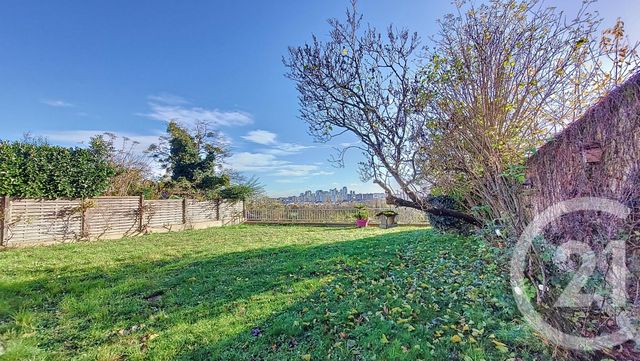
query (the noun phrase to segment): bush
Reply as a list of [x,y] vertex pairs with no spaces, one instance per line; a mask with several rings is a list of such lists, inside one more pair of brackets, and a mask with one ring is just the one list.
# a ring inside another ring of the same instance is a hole
[[[440,216],[427,213],[428,218],[431,225],[434,229],[444,232],[452,232],[460,234],[467,235],[472,232],[472,227],[468,223],[456,218],[448,216]],[[447,195],[430,196],[428,200],[430,205],[436,208],[442,208],[462,211],[463,209],[462,205],[452,197]]]
[[246,200],[256,194],[256,190],[249,185],[245,184],[240,184],[236,185],[231,185],[224,188],[219,191],[219,195],[221,199],[238,200]]
[[391,210],[383,210],[385,211],[378,212],[376,215],[376,217],[384,216],[389,217],[397,216],[399,213],[395,211]]
[[106,190],[109,184],[109,178],[114,175],[114,170],[109,164],[95,153],[89,150],[80,148],[68,148],[39,143],[0,141],[0,195],[28,198],[78,198],[98,196]]
[[369,213],[365,206],[363,205],[353,207],[357,210],[355,211],[354,217],[359,220],[367,220],[369,217]]

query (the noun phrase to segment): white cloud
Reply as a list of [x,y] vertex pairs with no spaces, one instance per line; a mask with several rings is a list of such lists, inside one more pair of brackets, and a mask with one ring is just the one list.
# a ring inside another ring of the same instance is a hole
[[280,143],[271,148],[263,150],[267,153],[275,155],[290,155],[295,154],[308,149],[315,148],[312,146],[308,146],[296,144],[286,143]]
[[288,161],[278,160],[274,155],[259,153],[241,152],[231,155],[227,160],[228,165],[235,170],[245,172],[264,172],[271,171],[275,168],[288,164]]
[[253,119],[250,113],[239,111],[222,111],[217,109],[189,106],[185,106],[188,102],[183,98],[169,94],[162,94],[158,95],[153,95],[149,96],[149,101],[150,113],[138,114],[152,119],[164,121],[175,120],[188,125],[192,125],[198,121],[205,121],[211,123],[212,126],[216,127],[245,125],[253,123]]
[[258,144],[266,145],[275,144],[277,136],[276,134],[265,130],[254,130],[247,133],[247,135],[241,137],[244,139]]
[[[273,182],[279,183],[286,184],[298,184],[306,182],[308,179],[308,177],[304,177],[300,178],[287,178],[277,179]],[[283,194],[290,195],[291,192],[286,192]]]
[[182,97],[175,95],[167,93],[159,93],[161,94],[150,95],[147,97],[151,102],[158,103],[175,105],[180,104],[187,104],[188,102],[187,100]]
[[296,164],[289,161],[278,159],[274,154],[262,153],[240,152],[242,153],[233,154],[226,162],[229,167],[237,171],[255,173],[266,173],[271,176],[288,177],[298,177],[317,176],[330,175],[334,172],[321,171],[317,165],[305,164]]
[[329,171],[319,171],[312,174],[312,175],[316,176],[320,176],[331,175],[335,174],[335,172]]
[[282,143],[278,145],[278,149],[288,152],[298,152],[307,149],[313,148],[313,146],[307,146],[298,144],[286,143]]
[[270,146],[271,148],[261,149],[262,152],[278,156],[295,154],[307,149],[313,148],[314,147],[291,143],[282,143],[277,140],[277,134],[269,131],[257,129],[259,130],[253,130],[249,132],[244,136],[241,137],[248,141],[262,145]]
[[62,108],[75,107],[75,105],[71,103],[62,100],[56,99],[41,99],[41,103],[53,107],[60,107]]
[[176,120],[188,124],[193,124],[199,121],[206,121],[210,123],[214,126],[236,126],[250,124],[253,122],[252,116],[248,113],[237,111],[222,111],[215,109],[209,109],[198,107],[187,108],[179,105],[163,105],[151,103],[151,113],[144,114],[149,118],[164,121]]
[[310,175],[313,171],[317,170],[317,166],[311,165],[303,165],[290,164],[280,167],[275,171],[274,175],[276,176],[297,177],[301,177]]

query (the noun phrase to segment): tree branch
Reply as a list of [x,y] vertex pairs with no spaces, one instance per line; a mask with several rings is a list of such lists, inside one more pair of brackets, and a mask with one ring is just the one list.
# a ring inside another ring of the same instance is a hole
[[456,218],[475,226],[480,227],[482,226],[482,222],[476,218],[466,213],[450,209],[423,206],[429,203],[427,200],[423,200],[419,203],[394,196],[389,188],[382,182],[378,180],[373,181],[385,190],[387,204],[390,204],[401,207],[407,207],[421,210],[436,216],[444,216]]

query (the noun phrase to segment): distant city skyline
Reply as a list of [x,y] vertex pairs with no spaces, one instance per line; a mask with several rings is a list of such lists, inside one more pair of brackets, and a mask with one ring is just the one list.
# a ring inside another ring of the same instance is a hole
[[303,203],[330,203],[353,202],[364,202],[379,199],[383,199],[385,195],[381,192],[359,193],[353,190],[349,191],[348,186],[343,186],[340,188],[334,188],[327,190],[307,190],[296,195],[292,195],[275,198],[286,204]]

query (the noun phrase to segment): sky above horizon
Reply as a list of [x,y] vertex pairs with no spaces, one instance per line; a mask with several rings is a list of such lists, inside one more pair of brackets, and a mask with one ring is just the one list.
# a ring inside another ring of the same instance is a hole
[[[167,120],[176,119],[186,124],[197,119],[210,120],[229,141],[233,155],[229,162],[231,166],[247,175],[257,175],[271,196],[293,195],[303,191],[346,186],[360,192],[381,192],[380,187],[359,181],[357,163],[362,156],[355,152],[347,153],[345,168],[336,168],[329,161],[333,146],[356,141],[346,135],[330,144],[314,143],[305,123],[298,118],[297,94],[293,82],[285,78],[282,60],[289,46],[301,45],[315,34],[322,38],[326,37],[329,29],[326,19],[334,17],[342,18],[349,2],[345,0],[315,1],[169,1],[163,0],[127,1],[61,1],[3,0],[0,15],[0,120],[3,139],[20,139],[24,133],[46,137],[50,143],[68,146],[85,144],[90,136],[107,131],[139,141],[141,149],[156,141],[165,129]],[[381,29],[391,23],[418,32],[426,45],[429,37],[438,31],[436,20],[454,9],[450,1],[370,1],[360,1],[359,8],[367,21]],[[630,40],[640,40],[640,24],[631,17],[640,13],[640,0],[612,0],[596,3],[594,7],[610,26],[617,17],[624,19]],[[557,0],[545,1],[574,15],[582,0]]]

